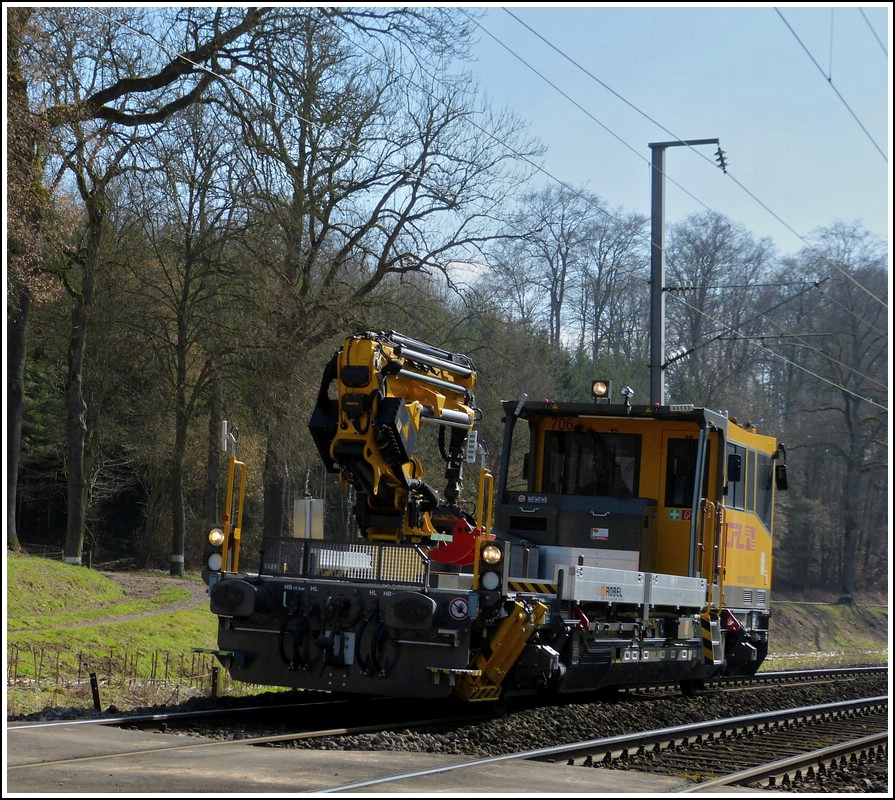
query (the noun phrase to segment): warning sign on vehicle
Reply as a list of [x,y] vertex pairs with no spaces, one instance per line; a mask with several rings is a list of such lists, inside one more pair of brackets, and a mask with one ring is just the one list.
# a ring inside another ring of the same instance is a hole
[[451,617],[456,620],[465,620],[468,616],[468,601],[464,598],[454,598],[449,605],[449,612]]

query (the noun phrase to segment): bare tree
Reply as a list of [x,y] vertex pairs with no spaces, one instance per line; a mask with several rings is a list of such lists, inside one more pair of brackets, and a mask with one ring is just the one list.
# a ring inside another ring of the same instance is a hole
[[[224,70],[227,59],[240,57],[238,42],[260,25],[269,9],[101,9],[60,8],[12,9],[7,65],[13,121],[8,147],[14,198],[18,198],[14,234],[7,245],[15,256],[33,247],[38,253],[44,236],[45,202],[41,199],[45,165],[42,157],[54,131],[100,120],[132,130],[161,122],[201,98],[216,74],[206,68],[207,63]],[[33,295],[33,275],[39,264],[11,258],[10,284],[15,291],[8,321],[11,395],[9,457],[11,467],[8,480],[13,489],[9,513],[13,513],[24,403],[21,390],[28,312]],[[83,505],[86,501],[83,465],[84,409],[80,371],[87,316],[73,321],[79,333],[72,343],[72,373],[69,379],[69,403],[72,432],[69,460],[70,477],[70,520],[66,544],[66,560],[79,560],[83,533]],[[93,288],[89,274],[80,288],[76,308],[88,309]],[[84,184],[95,216],[101,214],[102,193]],[[147,42],[156,42],[157,48],[141,47]]]
[[61,277],[73,301],[68,356],[68,370],[65,390],[67,417],[66,467],[68,488],[67,524],[63,559],[68,563],[80,563],[84,540],[88,501],[89,454],[87,445],[88,429],[87,407],[84,390],[84,368],[87,349],[88,331],[95,301],[97,280],[101,278],[107,234],[108,199],[109,185],[120,175],[121,162],[135,141],[128,136],[117,149],[107,153],[102,134],[91,142],[77,121],[72,127],[74,141],[70,152],[62,159],[74,177],[86,212],[80,240],[67,261],[67,268]]
[[564,186],[543,188],[526,194],[518,205],[511,224],[506,230],[507,236],[489,250],[484,279],[475,286],[478,294],[498,312],[521,324],[530,335],[546,338],[552,351],[553,378],[568,395],[587,397],[595,369],[609,370],[620,380],[632,380],[640,362],[646,363],[643,347],[648,330],[644,286],[647,242],[644,217],[608,208],[600,197],[585,190]]
[[567,307],[568,296],[580,274],[586,267],[588,234],[601,213],[599,197],[564,186],[549,186],[527,193],[520,201],[512,223],[512,234],[495,249],[489,264],[493,277],[505,284],[512,312],[541,328],[553,346],[559,346],[568,336],[568,316],[575,317],[574,311],[570,316]]
[[[789,517],[798,523],[803,522],[802,507],[810,507],[810,501],[820,502],[828,519],[835,520],[836,539],[830,542],[827,583],[839,583],[840,602],[853,602],[858,585],[860,568],[859,547],[863,545],[866,554],[887,550],[886,513],[876,513],[888,507],[879,475],[888,470],[887,445],[888,439],[886,370],[889,363],[887,327],[886,262],[885,244],[856,224],[837,223],[816,233],[812,245],[803,249],[789,266],[786,277],[807,279],[811,291],[802,298],[797,330],[774,351],[779,352],[789,379],[780,383],[787,391],[785,402],[787,436],[800,442],[799,459],[807,465],[794,473],[805,477],[795,483],[796,494],[807,502],[794,504]],[[802,553],[808,552],[804,541],[796,543]]]
[[600,210],[585,234],[585,255],[576,279],[579,301],[571,316],[577,317],[579,329],[578,346],[581,351],[588,353],[591,361],[597,363],[601,358],[630,363],[645,351],[641,348],[648,337],[648,293],[645,289],[648,278],[647,219],[641,215],[625,213],[622,209],[608,210],[596,198],[591,202]]
[[232,235],[240,228],[243,215],[234,199],[239,198],[229,166],[231,153],[220,137],[220,126],[210,111],[197,106],[184,114],[153,146],[152,157],[157,167],[131,181],[127,204],[135,210],[129,215],[133,224],[139,226],[151,258],[141,257],[131,265],[136,289],[142,295],[144,307],[132,322],[138,336],[151,352],[159,379],[157,390],[165,407],[170,408],[173,437],[165,469],[169,487],[172,516],[171,574],[184,574],[187,511],[183,494],[189,430],[198,411],[209,399],[234,343],[220,313],[223,293],[230,297],[243,295],[241,269],[228,258],[228,244]]
[[[431,78],[402,59],[404,42],[380,36],[371,55],[369,41],[357,42],[358,20],[349,13],[336,20],[326,11],[294,17],[263,72],[254,73],[250,102],[242,87],[229,87],[226,102],[246,146],[243,168],[253,235],[243,240],[246,261],[258,267],[253,287],[266,314],[255,329],[266,350],[252,356],[265,375],[263,410],[268,442],[265,476],[265,531],[277,535],[282,529],[291,442],[307,420],[296,420],[293,399],[301,387],[302,367],[310,349],[362,322],[375,306],[376,291],[387,278],[423,272],[450,276],[453,261],[469,259],[494,233],[501,201],[521,177],[512,175],[521,155],[533,155],[537,148],[522,139],[521,124],[514,116],[474,113],[466,83]],[[429,71],[438,72],[440,53],[426,38],[415,41],[419,60],[422,46],[430,47]],[[447,40],[433,39],[444,50]]]
[[[742,226],[713,211],[691,217],[670,229],[666,250],[668,266],[666,284],[671,301],[667,307],[667,361],[671,368],[665,373],[670,395],[679,399],[717,408],[735,408],[744,402],[744,389],[759,370],[763,358],[759,343],[752,338],[766,331],[766,324],[759,312],[768,306],[764,285],[776,264],[776,254],[769,239],[757,239]],[[686,368],[682,370],[678,363],[685,360]]]

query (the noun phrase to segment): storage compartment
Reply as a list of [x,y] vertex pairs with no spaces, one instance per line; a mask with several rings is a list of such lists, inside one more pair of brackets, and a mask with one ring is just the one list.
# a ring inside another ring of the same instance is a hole
[[567,566],[563,567],[558,565],[555,569],[555,579],[558,583],[560,570],[564,571],[562,594],[562,599],[566,600],[592,602],[606,602],[616,604],[642,605],[645,599],[646,582],[644,573],[626,570],[607,569],[581,566]]
[[541,495],[526,493],[513,494],[506,492],[504,502],[496,507],[494,528],[515,538],[535,544],[565,548],[636,552],[640,556],[632,568],[647,570],[654,568],[656,544],[656,500],[641,498],[622,499],[596,496]]
[[565,547],[588,547],[602,550],[635,551],[640,554],[638,568],[644,570],[653,569],[655,559],[656,525],[656,502],[651,499],[638,498],[620,499],[603,497],[563,496],[558,499],[556,544]]
[[609,550],[600,548],[572,547],[540,547],[540,572],[538,576],[543,579],[552,580],[557,566],[573,567],[578,566],[634,571],[640,571],[640,554],[636,551]]
[[656,607],[670,607],[682,609],[703,610],[707,603],[707,580],[702,578],[694,578],[663,574],[650,574],[647,580],[647,604]]

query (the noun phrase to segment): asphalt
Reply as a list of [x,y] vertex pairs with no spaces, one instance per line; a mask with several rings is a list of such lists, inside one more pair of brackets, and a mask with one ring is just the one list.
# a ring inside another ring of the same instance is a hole
[[[9,725],[5,733],[6,770],[3,796],[78,794],[90,797],[99,795],[194,796],[217,792],[230,796],[339,793],[350,796],[370,794],[428,796],[592,796],[622,793],[642,796],[675,793],[688,784],[681,779],[635,772],[509,760],[447,772],[443,768],[456,762],[457,756],[387,752],[377,753],[267,748],[234,743],[223,746],[215,740],[87,725],[28,727]],[[723,793],[742,793],[746,790],[732,789]],[[409,776],[396,781],[394,775]]]

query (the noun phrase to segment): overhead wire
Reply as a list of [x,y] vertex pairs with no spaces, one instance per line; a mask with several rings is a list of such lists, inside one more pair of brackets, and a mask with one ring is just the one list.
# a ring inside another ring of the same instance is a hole
[[855,121],[886,162],[888,162],[887,156],[882,149],[876,142],[863,123],[833,83],[831,74],[827,76],[810,51],[783,15],[779,8],[774,8],[776,12],[781,19],[810,59],[825,78],[828,84]]
[[[553,174],[548,170],[525,155],[518,152],[496,136],[491,132],[479,125],[473,119],[468,119],[469,124],[477,130],[504,147],[507,151],[571,193],[590,204],[591,200],[579,190]],[[416,82],[405,74],[398,72],[399,76],[419,91],[428,93],[427,89]],[[622,225],[624,221],[597,204],[596,211]],[[385,63],[379,56],[356,42],[352,42],[356,47],[381,63]],[[621,273],[640,279],[644,279],[639,273],[623,270],[617,270]],[[633,152],[633,148],[618,137],[607,126],[603,127]],[[428,76],[434,80],[439,81],[439,77],[426,72]],[[566,97],[583,111],[588,112],[566,95]],[[648,243],[644,236],[635,233],[636,238],[642,238]],[[591,116],[594,121],[602,125],[597,119]],[[702,203],[698,199],[690,195],[695,201]],[[562,92],[559,88],[551,84],[556,90]],[[465,9],[459,9],[462,13],[466,14]],[[475,23],[474,19],[467,14],[471,21]],[[707,206],[703,205],[708,210],[712,210]],[[546,81],[545,76],[540,76]],[[642,157],[634,151],[638,157]]]
[[[93,8],[92,11],[125,29],[129,30],[135,34],[151,40],[155,44],[172,59],[175,57],[162,43],[144,32],[140,31],[125,23],[99,11],[100,10]],[[552,82],[548,80],[523,59],[514,53],[510,48],[505,48],[518,58],[532,70],[546,81],[564,96],[572,102],[594,120],[610,133],[617,138],[637,155],[642,158],[634,149],[615,134],[605,125],[591,115],[564,92],[553,84]],[[526,156],[515,151],[511,148],[508,148],[510,152],[531,165],[544,174],[581,198],[589,201],[589,198],[584,196],[576,189],[568,185],[563,181],[550,173],[550,172],[534,162]],[[242,91],[248,94],[253,100],[257,100],[248,88],[239,83],[239,82],[228,76],[222,75],[212,70],[197,62],[186,59],[186,60],[198,69],[208,73],[218,78],[235,86]],[[321,127],[318,124],[306,119],[297,113],[284,108],[273,101],[268,101],[269,106],[275,108],[296,119],[306,124]],[[493,134],[480,126],[471,121],[470,121],[473,126],[493,139],[497,140]],[[601,207],[596,208],[602,213],[608,216],[615,221],[620,223],[622,221]],[[639,279],[643,279],[643,277],[637,273],[625,270],[619,270],[617,271]],[[490,36],[503,46],[507,47],[490,33],[486,30],[475,20],[470,17],[471,20]],[[424,88],[415,83],[404,75],[400,73],[398,73],[403,78],[411,83],[419,90],[426,91]],[[346,137],[343,137],[336,133],[332,134],[348,143],[356,146],[356,143]],[[594,76],[592,77],[614,94],[622,99],[620,95],[619,95]],[[378,59],[378,56],[361,47],[360,49],[364,50],[370,56]],[[671,135],[675,135],[660,125],[660,127]],[[560,50],[551,44],[557,52],[561,52]],[[180,58],[184,58],[184,56],[178,54],[176,57]],[[636,107],[629,103],[627,104],[639,111]],[[647,116],[647,118],[655,123],[655,120]],[[703,204],[708,210],[713,210],[704,204]],[[685,304],[693,308],[696,308],[687,303],[686,302]],[[694,199],[701,203],[698,199],[690,195]],[[533,31],[532,32],[534,33],[543,39],[540,35]],[[526,28],[530,27],[522,23]],[[360,46],[355,42],[354,42],[355,46]],[[570,58],[564,54],[563,54],[565,58]],[[577,63],[570,59],[569,59],[573,63]],[[510,15],[516,18],[515,15]],[[576,64],[576,66],[581,66]]]
[[[211,69],[180,54],[174,54],[154,37],[106,14],[95,8],[90,9],[98,15],[103,17],[117,25],[128,30],[137,35],[148,39],[158,46],[170,59],[179,58],[185,60],[198,69],[234,86],[248,95],[256,103],[257,99],[250,90],[231,77],[218,73]],[[496,41],[503,46],[524,64],[561,93],[592,119],[599,124],[643,160],[647,161],[634,148],[614,133],[606,126],[590,114],[554,84],[542,75],[523,59],[501,42],[462,9],[460,9],[470,20]],[[526,156],[508,147],[490,132],[478,125],[474,121],[468,120],[475,128],[506,147],[511,153],[582,199],[589,202],[589,199],[578,190],[572,187]],[[296,112],[284,108],[270,99],[267,105],[290,116],[307,125],[320,128],[325,127],[307,119]],[[586,70],[583,71],[587,74],[648,119],[656,124],[671,136],[677,136],[628,101]],[[357,148],[358,155],[362,156],[358,143],[347,137],[329,130],[328,132],[340,140]],[[707,210],[712,211],[712,209],[668,176],[664,177],[676,185]],[[604,214],[617,223],[622,223],[620,219],[603,208],[598,206],[597,210]],[[385,63],[377,55],[353,42],[353,44],[373,58]],[[397,73],[404,79],[420,90],[426,92],[425,88],[417,84],[405,75]],[[583,68],[557,48],[551,44],[549,45],[555,49],[574,64],[583,70]],[[543,39],[540,35],[512,14],[510,15],[538,36]],[[621,271],[630,276],[642,279],[639,274],[629,271]],[[798,236],[800,235],[783,222],[778,216],[777,219],[793,233]],[[765,206],[766,209],[776,217],[776,214]],[[744,190],[749,191],[735,180]],[[332,20],[328,20],[331,24],[336,25]],[[757,202],[762,203],[758,198],[754,198]],[[705,158],[703,154],[699,153],[700,157]],[[710,160],[706,159],[710,163],[715,166]]]
[[[727,330],[734,333],[733,338],[745,339],[750,337],[739,336],[736,331],[760,317],[766,320],[784,333],[779,335],[799,342],[801,346],[816,353],[828,361],[876,385],[885,390],[887,386],[813,346],[804,340],[804,335],[790,333],[769,314],[783,305],[805,294],[815,288],[819,288],[827,279],[807,283],[811,284],[795,294],[776,303],[763,311],[757,310],[755,314],[742,322],[735,327],[727,326]],[[663,369],[691,354],[702,347],[722,338],[721,333],[713,334],[701,342],[670,358],[662,364]],[[773,335],[752,337],[764,340],[778,336]],[[864,323],[883,336],[886,335],[865,321]],[[832,296],[820,290],[829,300]],[[832,334],[810,334],[814,335],[834,335]],[[692,308],[697,308],[691,304],[686,304]]]
[[884,54],[884,55],[888,56],[888,52],[886,47],[880,39],[863,10],[858,6],[858,10],[865,22],[875,40]]
[[[812,286],[808,286],[792,296],[780,301],[769,308],[764,312],[759,312],[743,321],[735,329],[725,325],[728,331],[734,331],[754,321],[757,316],[762,316],[774,310],[804,294],[811,290]],[[663,369],[675,362],[689,355],[696,350],[720,338],[720,333],[712,335],[705,340],[678,354],[667,360],[661,365]]]
[[[817,348],[805,341],[805,336],[822,336],[835,335],[831,333],[796,334],[786,331],[784,326],[768,314],[773,308],[757,314],[780,330],[785,332],[778,335],[796,341],[804,348],[814,352],[831,363],[885,390],[889,389],[887,385],[866,374],[859,371],[852,366],[837,359],[828,353]],[[862,320],[867,325],[875,332],[885,337],[886,334],[867,322]],[[821,288],[821,294],[833,301],[832,295],[824,292]],[[764,337],[758,335],[758,339],[771,338],[775,335]]]
[[[636,149],[615,133],[607,126],[591,114],[559,87],[514,51],[492,34],[470,15],[463,11],[467,18],[476,25],[484,32],[558,92],[631,151],[639,158],[649,163]],[[515,15],[508,11],[508,13],[521,24],[578,67],[602,86],[639,113],[658,126],[672,137],[679,139],[674,133],[663,126],[591,73],[582,67],[537,32],[532,29]],[[578,190],[570,186],[530,159],[502,143],[513,154],[578,196],[586,201],[590,201],[587,197],[582,195]],[[427,89],[399,71],[400,76],[418,90],[427,93]],[[709,211],[713,210],[679,184],[666,176],[666,178],[677,185],[686,193]],[[368,55],[384,64],[379,56],[355,42],[352,43]],[[735,182],[771,213],[776,217],[773,211],[766,206],[745,187],[734,178]],[[477,129],[491,138],[496,140],[493,134],[470,119],[470,123]],[[619,223],[622,221],[598,205],[597,210]],[[629,270],[617,270],[623,274],[644,280],[643,276]],[[861,321],[869,324],[849,309],[839,304],[847,312],[853,314]],[[780,222],[798,236],[799,234],[788,226],[783,220],[777,217]],[[700,152],[700,157],[715,165]],[[438,77],[426,72],[431,78],[437,81]],[[817,288],[820,283],[815,281],[811,288]],[[865,287],[855,281],[859,287],[867,291]],[[843,271],[845,275],[854,281],[852,277]],[[792,299],[802,293],[797,293]],[[638,238],[646,238],[642,236]]]
[[875,332],[883,336],[888,336],[887,332],[880,329],[840,302],[836,298],[820,289],[818,290],[832,303],[870,328]]
[[[675,134],[627,99],[617,92],[611,87],[591,72],[585,68],[521,19],[509,9],[504,8],[503,10],[524,27],[563,57],[612,94],[631,108],[674,138],[679,141],[680,137]],[[550,85],[555,88],[565,97],[573,102],[574,105],[583,111],[592,119],[593,119],[616,138],[620,140],[630,150],[642,158],[636,150],[614,133],[603,123],[597,120],[579,105],[576,101],[572,100],[567,93],[560,89],[551,81],[547,79],[524,59],[479,23],[475,20],[471,20],[484,32]],[[789,230],[805,242],[804,238],[793,229],[771,209],[738,180],[725,169],[725,173],[729,175],[734,181],[741,188],[751,197],[770,213]],[[826,262],[835,268],[864,291],[880,302],[883,306],[887,308],[887,304],[865,287],[852,276],[840,268],[837,264],[824,254],[821,254]],[[828,298],[848,313],[853,315],[861,322],[868,325],[872,329],[882,335],[886,334],[869,323],[853,311],[837,301],[827,294]],[[819,288],[821,282],[814,282],[811,288]],[[711,163],[713,163],[702,153],[697,151],[700,156]],[[797,297],[803,292],[799,292],[790,299]],[[693,195],[688,192],[686,193],[698,201]],[[838,362],[847,369],[851,369],[850,368]]]
[[[650,161],[643,156],[637,149],[626,141],[600,120],[593,115],[553,82],[539,71],[515,51],[470,17],[473,22],[485,33],[538,76],[612,136],[648,166],[651,166]],[[686,194],[708,211],[713,211],[708,205],[694,195],[670,176],[663,172],[663,178],[674,184]],[[590,76],[624,102],[631,104],[604,83],[594,76]],[[537,32],[532,30],[534,34],[540,36]],[[521,24],[528,26],[520,20]],[[690,149],[696,150],[691,146]],[[646,117],[652,121],[650,117]]]
[[[676,140],[682,139],[620,94],[561,50],[509,10],[503,9],[514,19],[571,63],[619,99]],[[635,148],[626,142],[601,121],[592,115],[553,82],[548,79],[525,59],[489,31],[471,16],[467,15],[469,19],[498,44],[551,86],[641,159],[649,163]],[[744,191],[792,233],[804,242],[809,249],[816,249],[737,179],[728,169],[724,172]],[[818,250],[819,256],[886,307],[886,303],[868,290],[827,256]],[[672,182],[693,199],[708,210],[714,212],[712,209],[667,175],[664,175],[665,179]],[[701,152],[688,145],[695,152],[713,166],[717,166]]]
[[[685,141],[678,135],[667,128],[621,95],[571,57],[510,11],[504,7],[505,12],[586,75],[645,118],[677,141]],[[888,308],[888,304],[861,284],[851,275],[813,245],[733,175],[729,168],[724,172],[733,182],[791,233],[804,243],[808,249],[816,251],[821,257],[879,303]],[[698,156],[714,166],[716,166],[704,153],[688,145]],[[472,21],[486,33],[505,47],[502,42],[474,19]],[[513,53],[524,65],[529,66],[525,60]]]
[[[94,13],[127,30],[151,41],[170,58],[183,60],[204,72],[234,86],[246,94],[255,102],[259,102],[250,89],[229,76],[221,74],[181,54],[174,54],[154,37],[106,14],[95,8],[90,8]],[[524,154],[520,153],[509,146],[493,133],[467,118],[467,120],[474,128],[505,148],[516,157],[583,200],[589,203],[591,201],[577,189],[569,185]],[[326,131],[355,149],[357,156],[372,161],[363,155],[359,143],[332,131],[325,126],[308,119],[297,113],[271,100],[266,100],[268,107],[275,109],[309,126]],[[386,62],[373,52],[352,40],[353,45],[381,64],[387,66]],[[431,96],[426,89],[401,72],[395,71],[399,76],[417,89]],[[598,205],[597,210],[619,224],[623,221]],[[621,273],[643,281],[643,276],[633,271],[617,270]],[[328,17],[327,22],[336,27],[336,23]],[[419,175],[406,169],[405,174]],[[437,80],[437,76],[427,73],[431,77]]]
[[[135,34],[151,41],[171,59],[179,58],[188,62],[198,69],[232,85],[246,94],[255,102],[259,102],[250,89],[229,76],[221,74],[180,54],[174,54],[154,37],[106,14],[95,8],[90,8],[94,13]],[[514,155],[589,204],[590,200],[577,189],[569,185],[529,158],[510,147],[491,132],[479,125],[473,120],[467,119],[471,125]],[[309,126],[326,130],[334,136],[354,148],[358,157],[365,158],[358,143],[328,129],[324,126],[309,119],[268,99],[267,105]],[[643,275],[632,270],[618,269],[615,271],[637,280],[648,281]],[[384,61],[376,54],[353,41],[353,45],[386,66]],[[399,71],[397,74],[416,88],[428,94],[427,90]],[[624,222],[602,207],[597,206],[597,210],[619,224]],[[335,27],[335,21],[328,19],[329,23]],[[416,174],[409,170],[405,170],[405,174]]]
[[[798,363],[780,354],[764,345],[760,345],[763,351],[811,376],[816,379],[858,399],[866,402],[888,413],[888,407],[881,404],[871,398],[864,396],[818,374]],[[727,328],[731,331],[735,331],[731,326],[715,318],[703,310],[687,302],[682,297],[672,296],[674,300],[685,305],[697,313],[711,320],[716,324]],[[745,337],[740,337],[754,346],[760,346]]]

